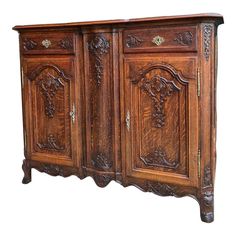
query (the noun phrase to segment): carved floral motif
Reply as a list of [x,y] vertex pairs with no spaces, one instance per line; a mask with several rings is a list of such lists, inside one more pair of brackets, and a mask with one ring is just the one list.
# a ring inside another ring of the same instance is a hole
[[64,147],[59,145],[58,142],[58,141],[53,134],[49,134],[47,138],[47,140],[42,143],[37,143],[37,146],[41,149],[52,150],[56,151],[60,151],[65,149]]
[[132,35],[128,35],[126,39],[126,46],[129,48],[137,47],[141,45],[143,41],[144,40],[142,40],[136,36]]
[[193,40],[193,35],[191,31],[184,31],[186,32],[181,32],[177,34],[175,39],[173,40],[176,42],[181,45],[185,46],[187,45],[191,45]]
[[95,56],[94,69],[95,74],[94,79],[96,81],[97,85],[100,85],[102,79],[104,66],[103,67],[103,62],[102,57],[103,55],[108,53],[108,50],[110,47],[109,41],[106,39],[104,35],[100,34],[96,35],[95,35],[93,39],[88,43],[88,48],[91,54],[92,54]]
[[111,159],[104,155],[105,154],[99,153],[96,156],[95,154],[93,158],[92,159],[92,163],[95,168],[103,170],[110,169],[112,167],[112,163]]
[[207,61],[209,60],[210,53],[211,47],[211,40],[212,36],[213,26],[209,24],[205,24],[203,28],[203,37],[204,51],[204,55]]
[[26,38],[23,40],[23,47],[25,51],[26,49],[26,51],[34,49],[36,46],[37,48],[37,42],[34,41],[30,39]]
[[140,75],[135,77],[135,78],[130,79],[133,84],[137,84],[152,100],[154,105],[154,110],[152,115],[153,117],[154,123],[154,127],[159,128],[163,127],[165,123],[165,119],[164,104],[167,99],[167,97],[171,96],[174,92],[179,90],[177,86],[175,85],[173,81],[169,81],[165,78],[157,74],[156,74],[150,78],[147,78],[145,74],[141,73]]
[[160,147],[158,147],[154,152],[149,154],[145,156],[141,156],[140,158],[144,163],[147,166],[158,167],[162,167],[175,168],[179,165],[178,164],[176,161],[170,162],[167,159],[167,155],[164,149]]
[[44,77],[44,78],[37,81],[37,85],[38,85],[42,94],[44,98],[45,115],[49,117],[49,118],[53,118],[54,117],[55,109],[55,105],[53,99],[57,91],[62,85],[62,84],[59,78],[49,73],[47,73]]

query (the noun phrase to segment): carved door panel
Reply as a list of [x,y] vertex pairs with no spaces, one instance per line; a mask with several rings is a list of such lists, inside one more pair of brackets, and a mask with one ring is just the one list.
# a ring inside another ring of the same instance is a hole
[[125,156],[126,172],[127,176],[167,182],[193,186],[197,185],[197,180],[198,130],[198,106],[197,83],[197,70],[195,58],[181,58],[165,59],[151,58],[139,60],[138,58],[127,58],[124,64],[125,73],[124,80],[124,105],[125,115],[124,119],[126,124],[125,131],[125,141],[126,151]]
[[75,144],[76,119],[75,86],[73,62],[72,59],[54,58],[52,59],[34,58],[23,59],[23,68],[24,74],[23,78],[24,96],[24,107],[27,148],[27,152],[31,159],[40,161],[44,161],[58,164],[73,165],[75,159],[76,145],[73,145],[73,141]]

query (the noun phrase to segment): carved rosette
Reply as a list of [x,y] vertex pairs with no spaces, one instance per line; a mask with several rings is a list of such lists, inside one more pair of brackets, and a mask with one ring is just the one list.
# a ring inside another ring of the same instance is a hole
[[126,45],[128,48],[132,48],[140,46],[142,43],[144,41],[136,36],[132,35],[128,35],[125,41],[126,41]]
[[103,75],[103,69],[104,69],[102,57],[105,54],[107,54],[110,47],[110,44],[103,34],[96,34],[93,39],[88,43],[88,47],[89,51],[93,56],[94,54],[94,66],[93,64],[94,72],[94,80],[95,80],[97,85],[99,86],[101,82]]
[[212,36],[213,26],[210,24],[205,24],[203,27],[203,41],[204,51],[204,55],[207,61],[209,60],[209,58],[211,51],[211,42]]
[[169,162],[168,159],[167,155],[164,149],[160,147],[158,147],[153,153],[149,153],[149,154],[145,156],[141,156],[140,158],[146,166],[157,167],[177,168],[178,167],[178,163],[177,161]]
[[92,159],[92,163],[95,168],[101,170],[106,170],[111,168],[112,167],[112,163],[111,159],[104,155],[105,154],[99,153],[95,155],[94,155]]
[[30,39],[26,38],[24,39],[23,40],[23,47],[25,51],[31,50],[37,47],[37,42],[34,41]]
[[146,93],[152,100],[154,109],[152,114],[154,127],[159,128],[163,127],[165,124],[165,118],[164,105],[167,98],[171,96],[174,92],[178,91],[179,89],[175,84],[173,81],[170,81],[163,77],[158,74],[156,74],[150,78],[147,78],[147,74],[146,72],[141,70],[139,74],[132,77],[131,80],[132,83],[138,85],[140,89]]
[[175,37],[174,41],[183,46],[188,46],[192,44],[193,40],[193,35],[191,31],[187,31],[183,32],[177,33],[176,38]]

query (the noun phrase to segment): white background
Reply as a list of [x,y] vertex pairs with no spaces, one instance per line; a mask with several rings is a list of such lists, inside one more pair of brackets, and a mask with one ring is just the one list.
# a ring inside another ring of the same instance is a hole
[[[99,0],[75,1],[71,0],[59,1],[42,0],[38,1],[17,1],[9,0],[0,2],[0,58],[1,62],[0,75],[0,194],[0,235],[4,236],[13,235],[35,236],[50,235],[64,236],[71,235],[179,235],[213,235],[217,234],[236,235],[235,222],[235,172],[236,168],[235,115],[236,88],[235,67],[236,44],[235,13],[234,1],[210,0],[201,1],[185,0],[172,1],[168,0],[112,1]],[[98,188],[90,177],[82,181],[75,177],[64,178],[58,177],[52,177],[33,170],[33,182],[27,185],[22,185],[21,181],[23,174],[21,167],[23,156],[23,145],[20,84],[20,75],[18,45],[18,34],[10,29],[17,24],[52,23],[91,20],[128,18],[213,12],[224,14],[225,24],[219,27],[218,100],[218,130],[217,149],[218,153],[215,190],[215,222],[211,224],[201,223],[199,215],[199,207],[196,201],[187,197],[179,199],[171,197],[159,197],[150,193],[144,193],[134,187],[124,188],[113,181],[104,189]]]

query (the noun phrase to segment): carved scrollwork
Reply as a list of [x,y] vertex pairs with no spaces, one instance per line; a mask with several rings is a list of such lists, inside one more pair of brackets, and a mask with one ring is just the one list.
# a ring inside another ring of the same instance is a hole
[[207,206],[213,206],[214,195],[212,190],[207,190],[209,191],[205,191],[203,194],[203,201],[206,207]]
[[158,147],[154,152],[149,154],[145,156],[142,156],[139,158],[143,161],[146,166],[159,167],[177,168],[179,163],[176,161],[170,162],[166,159],[168,158],[166,153],[164,149],[160,147]]
[[128,35],[125,41],[126,42],[126,46],[129,48],[137,47],[141,45],[143,41],[143,40],[139,38],[136,36],[132,35]]
[[61,69],[56,66],[52,64],[41,64],[31,71],[32,72],[27,75],[28,80],[34,80],[38,78],[36,82],[37,86],[39,87],[40,91],[43,96],[44,102],[45,115],[49,117],[49,118],[53,118],[54,116],[55,110],[54,97],[59,89],[63,87],[63,82],[62,84],[61,78],[65,79],[63,80],[68,80],[64,73]]
[[193,40],[193,35],[191,31],[187,31],[183,32],[177,33],[176,38],[175,37],[174,41],[181,45],[186,46],[188,46],[192,44]]
[[42,94],[43,94],[45,107],[45,115],[49,117],[49,118],[53,118],[54,117],[55,109],[55,105],[53,101],[53,97],[55,96],[58,89],[63,85],[58,77],[56,77],[53,75],[49,73],[47,73],[43,79],[37,81],[37,85],[38,85]]
[[59,41],[59,46],[64,49],[71,50],[69,49],[73,49],[73,42],[72,38],[66,38]]
[[109,158],[105,155],[101,153],[97,153],[99,154],[94,155],[92,159],[92,163],[95,168],[102,170],[106,170],[111,168],[112,166],[112,162],[110,158]]
[[148,191],[153,192],[153,193],[158,195],[161,196],[176,196],[176,187],[168,185],[169,184],[166,184],[158,182],[149,182],[148,185]]
[[211,173],[210,162],[209,164],[205,166],[204,170],[203,183],[204,187],[212,186],[212,178]]
[[23,40],[23,47],[25,51],[26,49],[26,51],[34,49],[36,46],[37,48],[37,42],[36,42],[31,39],[26,38],[24,39]]
[[[153,75],[151,78],[147,78],[146,74],[148,74],[146,73],[152,69],[148,70],[141,70],[141,72],[137,75],[136,75],[131,78],[131,82],[138,85],[141,90],[148,94],[148,96],[152,99],[154,108],[153,111],[153,115],[152,113],[154,123],[154,127],[159,128],[163,127],[165,124],[165,117],[164,106],[165,102],[167,99],[167,97],[171,96],[174,92],[179,91],[179,89],[175,84],[173,81],[170,81],[162,76],[158,74]],[[153,67],[154,70],[157,67]]]
[[104,66],[103,65],[102,55],[107,54],[110,47],[110,44],[103,34],[98,34],[94,36],[94,37],[88,44],[88,48],[91,54],[92,54],[95,56],[94,69],[95,74],[94,79],[96,81],[97,85],[100,85],[102,79]]
[[47,138],[47,140],[42,143],[37,143],[37,146],[41,149],[49,150],[58,151],[64,150],[65,148],[64,146],[60,146],[58,143],[58,141],[53,134],[49,134]]
[[204,51],[204,55],[207,61],[209,60],[209,58],[211,50],[211,42],[213,27],[211,24],[205,24],[203,27],[203,39]]
[[108,175],[103,174],[105,175],[103,175],[99,174],[95,175],[97,174],[93,175],[93,178],[96,184],[100,187],[105,187],[109,184],[112,179],[112,177]]
[[34,168],[41,172],[44,172],[53,176],[60,176],[67,177],[71,175],[77,175],[77,171],[78,172],[76,168],[72,167],[63,166],[54,164],[42,163],[38,163],[36,167],[35,165]]
[[203,189],[201,195],[200,201],[201,213],[201,217],[202,221],[210,223],[211,222],[214,220],[214,196],[213,189],[212,187],[208,187],[210,188]]

